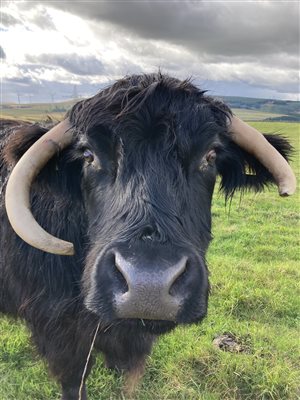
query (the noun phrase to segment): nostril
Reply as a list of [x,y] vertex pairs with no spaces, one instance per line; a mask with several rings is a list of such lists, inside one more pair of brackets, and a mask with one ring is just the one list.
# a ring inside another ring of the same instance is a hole
[[113,275],[114,277],[116,282],[118,283],[118,287],[119,289],[122,293],[126,293],[129,289],[126,279],[122,272],[122,269],[118,263],[115,255],[113,253],[112,258],[112,259]]
[[169,290],[169,294],[172,296],[176,296],[180,290],[181,287],[184,286],[184,285],[188,278],[189,274],[190,267],[188,261],[187,261],[184,266],[181,270],[174,278],[172,282]]
[[155,233],[154,229],[150,226],[148,226],[144,228],[142,233],[141,235],[141,239],[145,241],[148,240],[153,240],[154,233]]

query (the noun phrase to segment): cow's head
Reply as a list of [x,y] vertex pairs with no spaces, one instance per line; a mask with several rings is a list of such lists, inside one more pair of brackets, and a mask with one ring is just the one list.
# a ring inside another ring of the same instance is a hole
[[209,285],[205,256],[211,237],[211,201],[217,174],[221,175],[221,185],[227,197],[232,195],[235,189],[260,188],[272,181],[277,182],[281,194],[286,195],[294,190],[294,177],[284,158],[275,150],[274,146],[286,157],[291,147],[281,138],[270,136],[266,139],[255,130],[233,116],[226,105],[207,96],[188,81],[183,82],[158,74],[129,77],[119,81],[92,98],[77,103],[64,121],[52,129],[30,148],[14,169],[7,187],[6,200],[8,214],[15,231],[28,243],[45,251],[61,254],[72,254],[72,245],[57,239],[43,231],[32,217],[29,207],[29,187],[36,175],[57,150],[71,145],[73,159],[80,163],[82,172],[81,185],[88,229],[89,247],[83,278],[86,307],[108,323],[113,320],[136,320],[153,330],[169,329],[177,323],[188,323],[201,320],[206,314]]

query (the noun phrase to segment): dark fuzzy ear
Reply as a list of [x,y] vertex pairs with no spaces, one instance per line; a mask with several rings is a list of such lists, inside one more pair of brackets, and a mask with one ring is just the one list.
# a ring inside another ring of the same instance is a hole
[[[74,147],[70,146],[50,159],[38,175],[33,185],[36,191],[45,191],[58,194],[77,193],[81,196],[81,189],[80,184],[82,164],[81,166],[81,159],[72,156],[73,148]],[[38,124],[30,124],[19,121],[15,127],[10,124],[2,124],[3,132],[5,139],[5,143],[2,149],[0,149],[0,174],[2,169],[7,171],[11,169],[28,149],[54,125],[52,124],[44,128]]]
[[[240,190],[244,191],[249,190],[261,191],[266,186],[271,183],[275,183],[274,179],[268,170],[252,155],[243,150],[228,138],[224,147],[219,152],[216,163],[218,172],[221,177],[221,182],[220,189],[225,192],[226,199],[231,198],[236,190]],[[269,135],[263,135],[282,155],[287,161],[291,155],[293,148],[287,139],[278,135]]]
[[28,123],[24,123],[13,127],[3,127],[11,129],[11,132],[9,132],[7,138],[6,143],[3,150],[3,158],[6,163],[10,165],[14,165],[21,157],[31,146],[31,145],[47,132],[48,129],[46,129],[36,124],[28,125]]

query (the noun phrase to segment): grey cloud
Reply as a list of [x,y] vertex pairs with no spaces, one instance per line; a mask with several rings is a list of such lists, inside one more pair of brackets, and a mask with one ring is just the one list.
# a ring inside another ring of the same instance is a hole
[[32,79],[29,77],[15,77],[17,78],[9,79],[5,79],[4,78],[3,83],[8,82],[10,82],[16,85],[16,87],[19,86],[25,87],[26,85],[27,87],[30,86],[32,83]]
[[[20,16],[44,29],[55,29],[54,23],[49,16],[50,12],[47,7],[57,8],[86,19],[89,27],[101,43],[104,39],[120,50],[119,58],[113,60],[102,58],[96,49],[93,56],[84,57],[76,54],[76,50],[68,50],[73,54],[59,55],[54,54],[28,55],[20,70],[29,75],[32,70],[38,82],[39,70],[61,68],[76,75],[76,81],[80,81],[84,88],[88,87],[88,79],[94,82],[101,76],[110,79],[129,73],[152,72],[161,67],[163,71],[181,78],[192,75],[205,82],[217,84],[223,82],[225,94],[230,94],[230,87],[245,94],[266,93],[276,97],[280,93],[297,93],[299,81],[295,74],[299,67],[299,10],[296,3],[268,1],[249,2],[229,1],[206,1],[156,2],[106,1],[102,2],[86,1],[48,1],[23,2],[18,5]],[[72,37],[65,37],[78,51],[84,47]],[[45,87],[59,84],[56,82],[42,82]],[[56,90],[64,91],[66,86],[62,86]],[[33,87],[41,87],[33,81]]]
[[6,27],[13,26],[18,24],[22,22],[20,20],[5,12],[1,12],[1,24]]
[[30,22],[34,23],[34,24],[43,29],[50,30],[56,30],[55,24],[54,23],[50,15],[44,7],[43,9],[38,11],[35,15],[30,18]]
[[131,74],[137,74],[142,73],[144,72],[141,67],[137,64],[125,58],[118,60],[118,63],[114,63],[110,65],[107,65],[106,70],[107,75],[112,76],[121,76]]
[[58,66],[76,75],[90,75],[88,76],[97,75],[102,75],[105,71],[104,65],[101,61],[94,57],[89,56],[85,57],[74,54],[68,54],[64,55],[58,54],[41,54],[37,56],[27,55],[26,58],[28,62],[36,63],[36,62],[51,66]]
[[21,24],[28,27],[28,23],[32,23],[42,29],[52,30],[56,29],[52,19],[50,15],[45,8],[38,8],[40,9],[35,9],[35,13],[30,16],[25,16],[21,12],[19,15],[19,19],[10,14],[5,12],[1,13],[1,24],[6,28],[17,25]]
[[[2,83],[3,87],[3,102],[16,102],[19,95],[22,103],[27,103],[29,98],[38,102],[45,102],[60,101],[71,99],[74,93],[74,85],[70,83],[41,80],[38,81],[30,77],[21,77],[23,78],[4,79]],[[100,90],[103,85],[95,84],[91,84],[83,79],[81,84],[77,86],[77,92],[79,97],[87,97],[95,94]]]
[[300,60],[298,56],[281,52],[283,53],[270,54],[257,56],[249,55],[234,56],[212,55],[207,55],[209,54],[202,55],[201,60],[206,63],[216,64],[221,63],[237,64],[248,63],[258,63],[267,66],[271,67],[282,68],[290,70],[299,70],[300,66]]
[[192,2],[188,1],[171,3],[167,2],[151,3],[150,1],[144,2],[68,2],[64,1],[56,2],[45,1],[49,6],[58,7],[65,10],[93,20],[110,22],[125,28],[130,32],[144,38],[162,40],[187,47],[200,54],[207,53],[227,56],[242,55],[263,55],[283,51],[294,54],[298,52],[299,22],[299,9],[297,3],[290,3],[265,1],[260,3],[256,2],[210,2]]
[[283,89],[282,91],[278,90],[274,90],[273,88],[253,85],[250,85],[246,82],[239,81],[235,82],[231,81],[224,81],[220,80],[219,82],[207,80],[205,82],[196,80],[195,83],[199,85],[202,89],[206,89],[209,95],[214,96],[238,96],[247,97],[268,98],[272,99],[277,98],[289,98],[290,93]]
[[0,59],[6,59],[6,53],[5,53],[3,48],[2,47],[1,45],[0,47]]

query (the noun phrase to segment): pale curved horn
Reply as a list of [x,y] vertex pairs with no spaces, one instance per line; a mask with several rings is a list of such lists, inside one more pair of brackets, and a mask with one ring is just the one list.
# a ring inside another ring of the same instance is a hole
[[235,116],[231,116],[229,124],[229,130],[232,134],[232,138],[234,142],[249,153],[254,155],[268,170],[272,175],[277,183],[279,194],[282,196],[288,196],[293,194],[296,189],[296,178],[289,164],[284,158],[266,139],[260,132]]
[[69,145],[73,139],[73,134],[69,120],[67,119],[59,123],[45,134],[30,147],[17,163],[12,172],[7,183],[5,198],[5,202],[8,218],[14,231],[26,242],[32,246],[49,253],[64,255],[73,255],[74,251],[73,244],[59,239],[49,234],[37,223],[32,214],[30,208],[30,188],[32,183],[38,174],[45,165],[56,153]]

